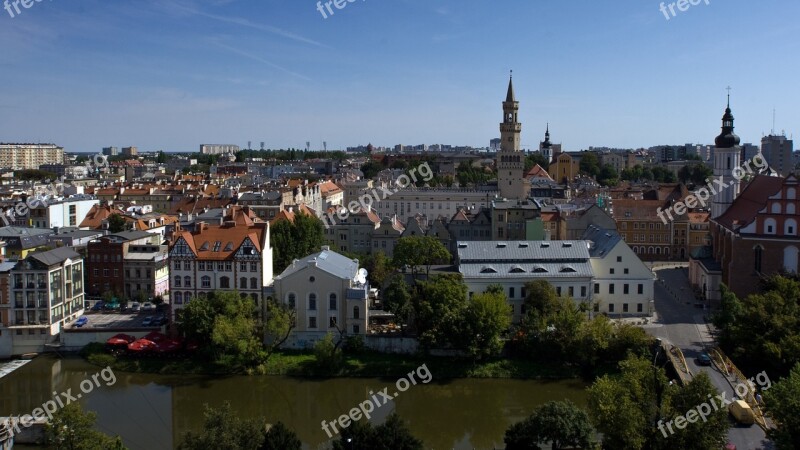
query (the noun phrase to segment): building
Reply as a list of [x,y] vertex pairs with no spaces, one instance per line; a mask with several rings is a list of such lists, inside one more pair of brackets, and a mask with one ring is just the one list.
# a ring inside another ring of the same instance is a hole
[[540,214],[541,206],[533,201],[515,201],[500,200],[492,202],[491,216],[492,220],[492,240],[508,240],[512,241],[521,240],[545,240],[544,228]]
[[49,246],[49,237],[55,233],[50,229],[38,229],[10,226],[0,227],[0,238],[5,244],[5,255],[10,259],[24,259],[31,253]]
[[89,213],[95,206],[99,204],[99,200],[93,196],[85,195],[74,195],[72,197],[60,200],[50,200],[38,202],[37,206],[29,208],[29,225],[36,228],[47,228],[78,227],[85,219]]
[[102,154],[106,156],[115,156],[119,155],[119,151],[118,147],[104,147],[102,150]]
[[324,231],[324,237],[329,246],[337,251],[361,254],[368,254],[372,252],[373,246],[373,235],[375,231],[379,226],[381,220],[373,210],[364,211],[360,210],[359,211],[350,213],[343,220],[336,216],[337,221],[333,224],[326,227]]
[[122,155],[130,157],[133,157],[138,156],[138,151],[137,147],[123,147],[122,150]]
[[553,158],[553,145],[550,140],[549,122],[546,127],[545,140],[540,142],[539,147],[539,151],[546,160],[547,164],[551,163]]
[[359,260],[350,259],[323,246],[321,251],[296,261],[275,278],[272,287],[269,291],[272,296],[295,310],[296,318],[296,326],[286,346],[304,348],[313,346],[314,342],[324,337],[327,333],[355,335],[367,335],[369,320],[368,298],[369,284],[359,278]]
[[55,174],[59,178],[76,179],[80,179],[88,177],[89,171],[89,167],[81,165],[76,165],[76,166],[59,163],[50,163],[39,166],[39,170]]
[[64,149],[53,144],[13,143],[0,143],[0,167],[16,170],[31,169],[39,169],[40,166],[47,164],[64,162]]
[[372,253],[375,254],[382,251],[387,257],[392,258],[394,248],[405,229],[402,223],[396,217],[388,218],[382,219],[378,227],[374,229],[372,236]]
[[19,261],[11,271],[11,283],[9,287],[11,295],[8,330],[2,336],[10,335],[12,340],[12,354],[20,354],[45,351],[45,345],[53,343],[66,324],[78,318],[84,313],[83,261],[79,254],[69,248],[65,247],[47,251],[34,253]]
[[210,155],[236,154],[240,151],[240,147],[238,145],[222,144],[200,144],[200,153]]
[[204,222],[197,223],[193,231],[175,230],[170,248],[170,297],[173,314],[172,320],[180,321],[180,314],[185,304],[193,298],[217,291],[237,292],[241,295],[251,297],[259,308],[262,306],[264,288],[272,284],[273,276],[273,257],[268,222],[258,222],[254,213],[247,207],[231,207],[221,225],[210,225]]
[[734,170],[739,169],[741,156],[740,139],[734,132],[734,118],[731,111],[729,94],[727,107],[722,120],[722,132],[715,140],[713,173],[715,178],[729,186],[716,192],[712,195],[711,212],[711,217],[715,218],[720,216],[728,209],[740,192],[740,179],[733,176]]
[[86,294],[91,296],[98,297],[110,294],[119,298],[126,295],[129,291],[125,289],[126,278],[125,273],[125,256],[129,245],[159,245],[160,238],[156,235],[141,231],[126,231],[109,235],[90,241],[87,245],[87,252],[88,256],[86,260],[87,280]]
[[566,234],[565,239],[573,240],[580,239],[591,225],[603,229],[616,231],[617,225],[613,218],[604,210],[595,204],[590,207],[573,212],[566,217]]
[[563,152],[553,156],[555,160],[549,165],[548,172],[552,179],[559,183],[567,183],[572,181],[580,174],[580,160],[575,153]]
[[654,295],[655,275],[639,258],[615,230],[608,230],[591,225],[585,232],[581,239],[589,242],[589,252],[593,275],[593,311],[613,316],[622,315],[627,316],[632,315],[651,316],[654,311]]
[[518,241],[514,242],[486,241],[458,242],[456,265],[467,286],[470,297],[476,293],[484,293],[491,284],[499,284],[504,287],[509,303],[513,309],[513,321],[518,322],[524,314],[525,283],[541,279],[548,281],[554,288],[559,296],[568,296],[579,302],[592,302],[593,275],[588,242],[579,241]]
[[162,296],[169,291],[169,269],[168,256],[169,250],[168,245],[148,244],[130,244],[123,246],[124,294],[126,298],[142,300]]
[[447,217],[452,217],[461,210],[477,210],[490,207],[493,200],[497,199],[497,191],[484,191],[471,189],[443,188],[421,188],[400,190],[373,205],[376,212],[381,218],[396,216],[403,224],[410,218],[419,215],[425,215],[429,217],[436,217],[440,215]]
[[790,173],[794,173],[794,165],[792,157],[793,153],[793,140],[787,139],[785,135],[771,135],[762,137],[761,146],[761,152],[772,170],[774,170],[783,177],[787,177]]
[[506,99],[503,103],[503,121],[500,125],[501,139],[501,148],[497,155],[497,172],[499,193],[501,197],[514,200],[522,200],[527,198],[530,192],[530,184],[523,176],[525,161],[525,155],[521,150],[520,136],[522,126],[518,119],[519,102],[516,101],[513,86],[513,80],[510,77]]

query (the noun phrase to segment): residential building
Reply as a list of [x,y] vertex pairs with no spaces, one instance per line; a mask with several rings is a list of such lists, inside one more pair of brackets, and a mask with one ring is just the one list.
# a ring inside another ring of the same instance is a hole
[[240,147],[238,145],[226,144],[200,144],[200,153],[210,155],[236,154],[240,151]]
[[761,152],[769,165],[771,169],[775,170],[780,175],[784,177],[795,172],[795,168],[792,157],[793,153],[793,139],[787,139],[785,135],[770,135],[762,137],[761,146]]
[[58,178],[75,179],[80,179],[88,177],[89,173],[89,167],[82,165],[76,165],[76,166],[59,163],[50,163],[39,166],[39,170],[49,172],[55,174]]
[[102,150],[102,154],[106,156],[115,156],[119,155],[119,148],[117,147],[104,147]]
[[492,222],[492,240],[541,240],[545,239],[543,226],[540,213],[541,206],[534,201],[502,200],[497,201],[493,201],[491,214]]
[[149,244],[130,244],[123,246],[124,294],[127,299],[151,299],[155,297],[162,296],[169,291],[169,263],[168,259],[169,249],[167,245]]
[[356,212],[352,212],[343,219],[334,215],[336,223],[332,225],[328,224],[324,231],[324,236],[327,243],[338,251],[362,254],[368,254],[372,252],[373,245],[372,241],[374,232],[379,226],[381,220],[373,210],[363,211],[360,210]]
[[359,279],[359,261],[348,258],[323,246],[321,251],[294,262],[275,278],[269,293],[274,298],[293,308],[296,314],[296,326],[287,345],[291,347],[307,348],[313,346],[314,342],[323,338],[328,333],[354,335],[367,335],[369,320],[368,298],[369,285]]
[[86,293],[91,296],[100,297],[109,293],[119,298],[130,291],[125,289],[126,280],[125,271],[125,256],[130,245],[160,245],[160,236],[141,231],[126,231],[109,235],[90,241],[87,246],[88,256],[86,260],[87,282]]
[[618,225],[609,214],[597,205],[593,204],[587,208],[573,212],[566,217],[566,235],[565,239],[573,240],[581,238],[590,226],[594,226],[603,229],[616,231]]
[[53,144],[13,143],[0,143],[0,167],[16,170],[31,169],[38,169],[40,166],[51,163],[64,163],[64,149]]
[[48,247],[49,241],[49,237],[55,233],[50,229],[38,229],[10,226],[0,227],[0,240],[5,241],[5,255],[10,259],[25,259],[31,253]]
[[392,257],[394,248],[398,240],[402,235],[405,228],[401,222],[396,217],[388,218],[382,219],[378,227],[374,229],[372,236],[372,253],[375,254],[382,251],[387,257]]
[[138,156],[138,151],[137,147],[130,146],[132,147],[123,147],[122,150],[122,155],[132,157]]
[[56,199],[37,202],[36,205],[29,209],[29,225],[36,228],[47,228],[78,227],[84,220],[95,205],[99,205],[99,200],[93,196],[85,195],[75,195],[68,198],[55,200]]

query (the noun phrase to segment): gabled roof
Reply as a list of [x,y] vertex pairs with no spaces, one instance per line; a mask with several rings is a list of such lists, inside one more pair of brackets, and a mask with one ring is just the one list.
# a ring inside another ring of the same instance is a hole
[[357,262],[331,250],[327,247],[323,247],[322,251],[308,256],[300,260],[294,262],[281,273],[280,278],[284,278],[293,274],[311,265],[316,265],[317,268],[326,272],[340,279],[354,280],[357,274],[359,268]]
[[48,266],[59,264],[68,259],[75,260],[80,260],[82,256],[69,247],[61,247],[56,249],[43,252],[34,253],[28,256],[28,257],[36,260]]
[[782,189],[785,179],[781,177],[772,177],[757,174],[734,201],[732,205],[720,216],[712,219],[725,228],[732,230],[748,225],[754,221],[758,214],[767,204],[768,199]]

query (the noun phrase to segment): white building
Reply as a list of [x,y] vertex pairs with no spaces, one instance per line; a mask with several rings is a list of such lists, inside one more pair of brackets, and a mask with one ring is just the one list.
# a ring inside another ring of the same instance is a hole
[[44,199],[40,201],[29,202],[30,205],[36,205],[30,209],[29,217],[30,221],[29,225],[36,228],[47,228],[78,227],[92,208],[99,203],[98,199],[92,196],[84,195],[76,195],[69,198],[61,200]]
[[327,246],[323,246],[322,251],[297,260],[282,273],[275,277],[273,286],[270,292],[272,296],[295,309],[297,326],[286,345],[290,347],[303,348],[313,346],[314,342],[331,332],[337,340],[341,329],[348,335],[366,335],[369,321],[368,301],[369,285],[358,280],[359,262],[332,251]]
[[13,143],[0,143],[0,167],[18,170],[25,169],[38,169],[42,164],[64,163],[64,149],[53,144]]
[[594,311],[614,316],[621,315],[632,315],[651,316],[654,310],[654,295],[655,275],[637,256],[616,231],[603,229],[590,224],[582,238],[589,243],[590,262],[593,273],[593,295]]

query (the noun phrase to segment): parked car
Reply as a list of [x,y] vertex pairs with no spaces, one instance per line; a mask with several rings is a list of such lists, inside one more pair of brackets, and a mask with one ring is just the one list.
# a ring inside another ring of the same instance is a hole
[[142,323],[142,326],[146,327],[155,325],[153,324],[154,320],[153,316],[146,316]]
[[95,304],[91,309],[93,311],[100,311],[104,308],[105,304],[103,301],[100,301],[96,303]]
[[755,424],[755,415],[752,409],[744,400],[734,400],[729,406],[729,412],[734,418],[738,424],[743,425],[749,426]]
[[74,326],[79,328],[85,325],[89,322],[89,319],[85,316],[81,316],[81,317],[77,319],[74,325]]
[[105,303],[103,308],[110,311],[119,310],[120,308],[120,304],[115,302],[111,303]]
[[141,310],[141,306],[139,302],[132,302],[130,306],[130,310],[133,312],[138,312]]
[[153,303],[149,302],[146,302],[141,306],[141,310],[144,311],[151,311],[155,310],[155,306]]
[[710,366],[712,365],[712,361],[710,357],[707,353],[703,353],[698,357],[696,361],[698,365],[703,366]]
[[168,323],[168,319],[164,316],[161,316],[157,318],[157,324],[160,326],[165,325]]

